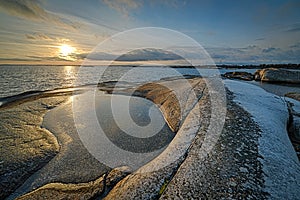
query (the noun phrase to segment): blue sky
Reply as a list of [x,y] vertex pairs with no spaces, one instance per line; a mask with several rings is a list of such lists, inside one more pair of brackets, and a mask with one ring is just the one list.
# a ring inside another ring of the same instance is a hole
[[1,46],[0,55],[0,63],[80,64],[86,55],[100,42],[119,32],[138,27],[161,27],[179,31],[193,38],[202,45],[216,62],[222,64],[231,64],[289,63],[300,63],[300,1],[266,0],[243,0],[239,1],[227,0],[213,0],[209,1],[195,0],[178,1],[174,0],[154,0],[150,1],[142,0],[50,0],[0,0],[0,42]]

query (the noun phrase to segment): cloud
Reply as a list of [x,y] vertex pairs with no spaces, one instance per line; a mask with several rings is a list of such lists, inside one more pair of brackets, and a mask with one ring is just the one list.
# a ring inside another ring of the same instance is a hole
[[25,62],[30,61],[41,61],[41,59],[35,58],[6,58],[0,57],[0,61],[24,61]]
[[73,53],[66,56],[49,56],[29,55],[23,58],[11,58],[13,59],[0,58],[0,61],[41,61],[46,62],[65,61],[72,62],[81,61],[85,59],[92,61],[115,61],[124,62],[147,61],[173,61],[184,60],[180,56],[168,51],[157,49],[138,49],[123,55],[113,54],[103,52],[81,53]]
[[296,44],[287,49],[277,48],[276,47],[262,48],[256,45],[248,45],[250,46],[240,48],[222,47],[206,48],[207,51],[215,62],[215,63],[220,64],[252,64],[275,63],[300,63],[300,50],[299,45]]
[[182,57],[171,52],[166,51],[158,49],[152,49],[148,48],[150,49],[142,49],[133,51],[121,56],[116,59],[116,61],[148,61],[167,60],[180,60],[184,59]]
[[283,31],[286,32],[291,32],[289,33],[295,32],[299,32],[300,30],[300,23],[299,22],[297,23],[289,24],[282,27]]
[[79,24],[66,19],[63,19],[57,15],[49,12],[42,8],[40,2],[37,0],[0,0],[0,8],[5,12],[10,15],[25,19],[37,21],[44,21],[51,22],[64,27],[75,29],[81,26]]
[[25,34],[25,38],[29,40],[46,41],[55,41],[59,43],[65,43],[70,41],[71,40],[66,38],[56,37],[50,36],[44,33],[40,33],[34,32],[36,33],[29,34]]
[[286,17],[291,15],[291,13],[298,12],[298,9],[300,5],[300,2],[294,1],[286,1],[285,3],[280,6],[277,12],[277,15],[281,18]]
[[293,49],[300,49],[300,42],[297,43],[289,46],[289,47]]
[[300,31],[300,27],[293,27],[295,28],[291,28],[286,31],[288,32],[299,32]]
[[54,40],[55,38],[45,35],[47,34],[41,33],[35,33],[33,34],[25,34],[25,37],[30,40]]
[[256,50],[261,48],[257,45],[248,45],[247,47],[241,48],[240,49],[248,51],[251,50]]
[[133,0],[103,0],[103,2],[111,8],[119,12],[125,16],[128,17],[130,9],[131,10],[136,9],[141,6],[141,1]]
[[[75,58],[77,58],[75,54],[74,53],[74,57],[72,54],[72,57],[66,57],[50,56],[46,57],[42,56],[26,56],[28,57],[28,61],[68,61],[72,62],[73,61],[77,61],[77,59]],[[23,60],[25,60],[24,58]]]
[[278,48],[270,47],[268,48],[266,48],[262,50],[262,53],[269,53],[279,50]]
[[[291,45],[288,49],[276,48],[277,47],[262,48],[256,45],[250,45],[246,47],[237,48],[225,47],[215,47],[211,48],[207,47],[206,49],[209,54],[216,64],[253,64],[276,63],[300,63],[300,44]],[[86,58],[92,61],[117,61],[121,62],[148,61],[175,61],[184,60],[180,56],[169,51],[158,49],[138,49],[140,50],[135,50],[123,55],[114,54],[102,52],[84,53],[72,53],[66,57],[52,56],[27,56],[24,58],[0,58],[0,61],[43,61],[47,62],[58,61],[68,61],[72,62],[81,61]],[[198,57],[193,57],[193,51],[187,52],[189,57],[195,59],[199,58],[199,54],[194,55]],[[266,53],[261,53],[264,51]]]
[[266,39],[267,38],[259,38],[255,39],[255,41],[262,41]]
[[123,55],[112,54],[101,52],[95,52],[88,54],[78,54],[75,56],[79,59],[87,58],[91,60],[105,60],[126,61],[149,61],[170,60],[182,60],[182,57],[171,52],[163,50],[157,49],[148,48],[146,49],[142,49],[134,50]]
[[[102,0],[102,2],[111,8],[121,13],[123,16],[128,17],[130,12],[131,11],[139,8],[147,1],[143,0]],[[157,5],[157,4],[170,7],[177,8],[186,4],[186,1],[172,0],[162,0],[164,1],[158,0],[153,0],[146,2],[148,3],[153,6],[153,5]]]
[[5,11],[11,15],[12,15],[23,18],[32,19],[44,19],[48,14],[47,12],[38,5],[38,1],[32,0],[1,0],[0,3],[0,7]]

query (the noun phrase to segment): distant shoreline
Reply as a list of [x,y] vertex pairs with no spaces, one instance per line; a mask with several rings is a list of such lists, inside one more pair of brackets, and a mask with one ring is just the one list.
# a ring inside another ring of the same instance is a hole
[[[257,64],[259,65],[247,64],[240,65],[238,64],[217,64],[214,66],[198,66],[178,65],[167,65],[163,66],[139,65],[131,65],[125,64],[127,65],[110,65],[108,66],[115,67],[157,67],[162,68],[166,67],[175,68],[213,68],[218,67],[216,68],[231,69],[254,69],[273,68],[277,68],[296,69],[300,69],[300,64]],[[78,67],[82,66],[87,67],[107,67],[104,65],[98,65],[93,66],[89,65],[64,65],[60,64],[58,65],[54,65],[44,64],[46,65],[38,64],[0,64],[0,68],[2,66],[71,66]]]

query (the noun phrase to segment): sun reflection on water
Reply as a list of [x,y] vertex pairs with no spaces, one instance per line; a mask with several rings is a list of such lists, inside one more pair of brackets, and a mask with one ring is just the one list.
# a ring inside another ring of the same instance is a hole
[[73,86],[74,83],[76,79],[77,69],[76,71],[76,66],[64,66],[64,71],[63,69],[64,75],[64,80],[68,85]]

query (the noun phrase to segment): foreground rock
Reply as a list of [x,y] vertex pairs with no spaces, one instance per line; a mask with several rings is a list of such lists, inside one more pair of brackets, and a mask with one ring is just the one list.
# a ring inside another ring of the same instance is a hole
[[260,81],[272,82],[287,83],[291,83],[295,84],[296,83],[300,83],[300,71],[298,70],[291,70],[283,69],[271,68],[267,68],[265,69],[257,70],[255,73],[255,80]]
[[[180,141],[176,141],[176,136],[173,141],[176,145],[172,148],[172,142],[170,152],[166,151],[153,161],[127,177],[117,184],[105,199],[169,199],[220,199],[224,198],[245,199],[261,199],[266,198],[267,194],[262,190],[264,184],[262,166],[258,160],[259,156],[257,145],[258,145],[259,129],[248,113],[231,101],[232,95],[229,93],[228,109],[225,126],[216,145],[214,146],[213,140],[207,141],[207,133],[209,129],[211,110],[210,99],[206,89],[198,103],[187,117],[185,121],[177,134],[182,134],[187,136],[188,138],[195,137],[191,144],[187,143],[184,145]],[[173,154],[181,156],[175,161],[163,168],[157,168],[156,166],[169,160],[168,155]],[[186,144],[190,149],[187,151],[183,151]],[[210,152],[208,146],[213,146]],[[151,172],[149,169],[158,169]]]
[[110,168],[101,163],[91,155],[82,143],[78,135],[74,121],[72,111],[72,103],[70,100],[65,103],[51,110],[45,114],[42,126],[46,128],[57,138],[60,147],[58,153],[48,162],[44,164],[43,168],[37,171],[31,176],[9,196],[9,199],[14,199],[19,196],[32,191],[45,185],[51,183],[63,183],[67,184],[80,183],[87,183],[97,179],[103,174],[111,170]]
[[[106,90],[105,84],[100,84],[99,89],[112,93],[140,96],[155,102],[160,108],[170,127],[177,132],[174,138],[164,151],[152,160],[135,171],[129,174],[122,170],[104,174],[98,173],[97,179],[81,177],[85,174],[90,173],[94,176],[98,171],[85,167],[86,159],[81,159],[83,151],[78,151],[78,141],[75,137],[71,137],[75,142],[68,140],[58,157],[67,155],[65,160],[57,167],[55,158],[47,166],[40,170],[45,172],[39,174],[40,179],[49,178],[42,187],[24,195],[21,199],[116,199],[241,199],[262,199],[271,198],[280,199],[285,198],[296,199],[300,194],[300,164],[288,138],[286,128],[288,113],[285,102],[277,96],[270,94],[255,86],[230,80],[225,81],[230,91],[227,91],[227,104],[222,105],[226,99],[222,94],[222,83],[215,88],[211,87],[210,81],[199,78],[164,80],[139,86],[121,87],[117,88],[111,87]],[[61,119],[68,119],[72,116],[64,116],[67,106],[61,106],[56,108],[59,112],[49,112],[48,116],[52,115],[52,119],[58,121],[50,130],[57,132],[64,130],[72,130],[71,124]],[[79,167],[71,173],[73,165],[68,164],[72,155]],[[58,140],[69,139],[65,133],[58,133]],[[57,168],[59,177],[51,177]],[[63,126],[63,130],[54,130]],[[38,180],[40,185],[44,181]]]
[[57,140],[49,131],[41,127],[43,116],[49,109],[57,106],[66,100],[66,97],[50,97],[52,98],[40,99],[36,101],[27,102],[15,107],[5,107],[0,110],[0,159],[1,163],[0,172],[0,200],[6,197],[25,181],[29,176],[42,167],[59,152],[59,146]]
[[[0,151],[1,169],[0,179],[1,183],[1,199],[8,196],[8,199],[14,199],[19,196],[31,191],[46,184],[53,182],[76,183],[94,180],[109,169],[89,154],[78,137],[71,114],[67,110],[73,108],[70,104],[70,97],[74,91],[80,94],[83,90],[78,90],[74,88],[73,90],[63,91],[56,91],[41,93],[25,98],[21,98],[4,105],[0,108],[0,137],[1,147]],[[44,118],[49,118],[51,126],[45,123]]]
[[[189,111],[184,119],[182,124],[175,137],[166,150],[159,155],[158,157],[128,176],[117,184],[105,198],[106,199],[153,199],[157,198],[162,194],[172,177],[186,157],[186,153],[199,129],[203,130],[207,129],[207,127],[210,115],[210,105],[208,91],[202,79],[194,80],[189,80],[193,83],[198,82],[194,90],[196,94],[200,99],[199,101],[194,95],[181,95],[177,96],[182,98],[187,99],[185,108]],[[173,82],[173,86],[180,87],[180,82]],[[186,90],[182,88],[184,90],[178,90],[176,91],[186,92]],[[160,94],[156,96],[160,99]],[[177,101],[174,98],[173,103]],[[191,93],[190,89],[188,93]],[[199,118],[200,114],[202,118]]]
[[[47,113],[43,125],[57,137],[60,145],[60,151],[56,157],[55,157],[40,170],[31,177],[8,198],[13,199],[36,188],[40,188],[33,194],[39,196],[40,193],[49,193],[48,199],[53,195],[63,195],[64,188],[69,193],[74,193],[78,189],[83,188],[84,191],[91,191],[87,188],[92,188],[94,184],[89,182],[109,170],[106,166],[100,163],[86,150],[78,136],[71,114],[72,104],[69,102]],[[123,95],[133,91],[139,94],[135,96],[140,96],[143,94],[148,94],[145,90],[146,86],[149,91],[157,89],[156,92],[146,96],[153,100],[157,100],[157,104],[161,106],[161,109],[165,109],[166,117],[170,125],[174,123],[174,129],[180,124],[182,119],[187,115],[192,107],[197,101],[202,94],[202,87],[198,97],[189,93],[192,93],[189,87],[195,87],[201,81],[205,86],[204,81],[198,80],[192,81],[185,86],[187,84],[180,84],[183,82],[189,82],[185,80],[174,80],[173,85],[172,86],[170,81],[164,81],[164,87],[160,88],[159,85],[149,86],[148,84],[140,89],[136,87],[131,91],[127,86],[122,85]],[[171,93],[170,89],[176,85],[182,88],[180,103],[184,109],[173,108],[172,105],[176,105],[178,103],[177,98],[172,95],[164,96],[163,93]],[[84,185],[71,185],[74,183],[78,183],[78,182]],[[18,108],[21,105],[13,105],[12,107]],[[85,192],[80,192],[80,194],[74,194],[75,196],[83,194]],[[37,102],[32,100],[31,104],[35,104]],[[24,112],[30,111],[30,109],[23,111]],[[25,195],[24,198],[28,198],[30,197]],[[41,99],[41,103],[45,100]],[[178,109],[179,113],[175,113]],[[31,172],[35,172],[35,169]]]
[[160,199],[264,199],[267,195],[263,190],[264,181],[263,176],[262,165],[258,161],[259,155],[257,146],[260,133],[258,127],[252,119],[250,115],[232,101],[233,96],[232,93],[228,92],[227,112],[226,121],[218,142],[211,151],[207,152],[203,147],[205,140],[207,129],[200,130],[197,135],[189,151],[186,159],[181,165],[170,182],[167,186]]
[[[206,140],[210,122],[210,104],[209,97],[205,91],[197,105],[192,110],[183,123],[168,149],[151,162],[125,178],[115,186],[105,199],[190,199],[244,199],[289,198],[294,199],[299,195],[300,183],[299,185],[300,166],[285,130],[288,116],[285,104],[280,98],[265,92],[256,86],[252,86],[239,88],[239,82],[233,82],[232,89],[244,98],[250,98],[250,105],[255,106],[248,108],[253,114],[260,113],[253,117],[231,99],[236,95],[228,92],[228,111],[224,128],[215,146],[212,140]],[[188,151],[184,151],[185,147],[177,139],[182,134],[193,140],[190,146],[188,142]],[[263,98],[257,99],[254,94],[244,97],[242,91],[247,90],[251,93],[257,87]],[[175,161],[164,167],[157,167],[164,163],[169,163],[170,155],[179,155]],[[247,101],[238,99],[238,102],[247,105]],[[266,119],[265,115],[272,119],[267,122],[261,119]],[[267,104],[273,101],[275,106]],[[276,121],[276,126],[271,122]],[[289,162],[289,166],[284,165]]]
[[101,177],[93,181],[86,183],[71,184],[55,183],[51,183],[18,198],[18,200],[34,200],[55,199],[79,199],[83,200],[90,199],[97,197],[99,197],[107,192],[119,181],[123,178],[129,173],[129,169],[126,167],[121,167],[113,170],[107,174],[102,175]]
[[260,155],[257,160],[262,164],[264,176],[264,191],[268,193],[270,199],[280,199],[284,198],[291,199],[298,199],[300,192],[300,164],[295,151],[288,136],[287,130],[287,126],[289,119],[289,114],[286,102],[283,98],[267,92],[261,88],[250,84],[235,82],[237,81],[226,80],[225,82],[227,87],[233,92],[235,96],[234,100],[242,106],[245,110],[251,114],[253,119],[259,127],[261,134],[258,140],[257,148]]
[[177,132],[182,122],[200,97],[201,97],[206,86],[206,84],[204,80],[191,76],[190,79],[176,78],[168,79],[150,83],[147,83],[140,86],[138,85],[131,85],[131,87],[127,88],[122,87],[123,84],[128,85],[131,84],[125,83],[122,84],[118,87],[112,88],[116,85],[114,82],[110,82],[98,84],[100,90],[110,93],[126,95],[131,95],[145,98],[153,102],[158,105],[166,121],[173,132]]

